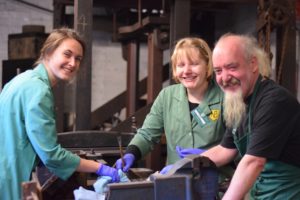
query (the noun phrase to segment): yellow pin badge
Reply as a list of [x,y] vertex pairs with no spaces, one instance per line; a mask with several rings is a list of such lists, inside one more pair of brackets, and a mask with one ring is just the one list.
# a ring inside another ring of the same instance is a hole
[[212,110],[212,112],[209,116],[209,117],[212,121],[216,121],[219,117],[220,113],[220,110]]

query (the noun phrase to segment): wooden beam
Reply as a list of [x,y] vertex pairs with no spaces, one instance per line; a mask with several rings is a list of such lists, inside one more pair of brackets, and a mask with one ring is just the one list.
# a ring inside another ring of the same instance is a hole
[[288,15],[288,22],[280,26],[276,30],[277,36],[276,40],[277,46],[276,45],[277,51],[276,58],[277,76],[276,78],[279,83],[286,88],[296,97],[297,95],[297,69],[296,54],[297,50],[296,45],[296,1],[292,0],[287,0],[289,7],[284,8],[289,10]]
[[128,45],[127,64],[127,88],[126,109],[126,116],[128,117],[134,114],[137,108],[137,94],[139,70],[139,42],[137,41],[131,41],[126,45]]
[[[139,6],[138,1],[139,0],[108,0],[110,1],[105,0],[101,1],[95,0],[94,2],[95,6],[102,7],[108,7],[116,9],[123,8],[131,9],[130,8],[138,9]],[[142,1],[141,8],[144,9],[161,9],[162,7],[162,0],[153,0],[149,1],[147,0],[140,0]]]
[[178,39],[188,36],[190,32],[190,16],[191,4],[191,0],[174,0],[173,4],[171,5],[170,22],[170,49],[172,49]]
[[147,91],[147,104],[152,103],[155,99],[161,90],[162,88],[162,84],[163,74],[162,76],[163,70],[163,50],[159,49],[155,42],[156,41],[160,39],[159,36],[159,29],[155,29],[152,33],[149,33],[148,38],[148,70]]
[[[55,105],[56,121],[56,127],[58,132],[60,132],[64,131],[64,95],[65,93],[64,88],[64,84],[63,82],[59,82],[56,87],[55,86],[53,90],[54,96]],[[64,12],[65,6],[62,2],[58,0],[54,0],[53,3],[54,7],[53,20],[53,28],[57,28],[61,27],[64,23]]]
[[76,77],[75,98],[75,112],[76,116],[75,121],[75,130],[86,130],[91,128],[90,120],[91,118],[91,76],[92,54],[92,38],[93,16],[93,0],[75,0],[74,13],[74,27],[77,32],[82,35],[86,43],[85,56],[83,62],[81,63],[81,67],[79,72]]
[[[189,36],[190,32],[190,18],[191,0],[173,0],[170,6],[170,52],[174,51],[173,50],[174,45],[176,44],[177,40],[183,37]],[[169,77],[170,75],[170,84],[173,84],[174,82],[172,78],[172,69],[170,64]]]
[[162,25],[168,25],[169,23],[169,19],[166,17],[149,16],[142,19],[141,22],[138,22],[132,25],[127,26],[123,26],[118,29],[118,39],[121,40],[127,40],[139,38],[145,34],[147,32],[152,32],[153,29]]

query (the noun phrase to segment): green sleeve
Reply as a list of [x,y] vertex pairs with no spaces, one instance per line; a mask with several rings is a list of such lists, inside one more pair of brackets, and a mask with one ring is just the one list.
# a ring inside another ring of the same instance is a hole
[[138,129],[137,133],[132,140],[129,145],[134,145],[138,147],[141,153],[142,158],[153,149],[154,145],[159,143],[161,138],[161,136],[164,131],[164,117],[163,119],[164,113],[163,107],[164,99],[164,90],[162,90],[154,102],[152,106],[149,114],[147,115],[142,127],[142,128]]
[[26,131],[30,141],[35,151],[41,160],[48,169],[52,172],[59,177],[63,179],[67,179],[75,170],[79,164],[80,158],[76,155],[75,155],[61,147],[61,145],[57,143],[57,139],[56,126],[54,114],[53,96],[50,88],[44,84],[37,81],[34,88],[31,86],[34,84],[29,84],[30,88],[25,89],[26,93],[24,101],[28,102],[24,112],[25,114],[25,121]]

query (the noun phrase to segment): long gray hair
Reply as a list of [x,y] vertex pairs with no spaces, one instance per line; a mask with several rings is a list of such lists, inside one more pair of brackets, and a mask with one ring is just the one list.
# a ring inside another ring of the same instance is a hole
[[257,60],[260,74],[265,77],[270,77],[271,73],[271,67],[270,60],[265,51],[259,46],[256,38],[250,35],[240,35],[231,33],[227,33],[220,37],[216,44],[223,40],[224,39],[231,36],[240,38],[241,44],[240,42],[241,48],[244,52],[244,58],[246,62],[250,62],[253,55],[254,56],[255,56]]

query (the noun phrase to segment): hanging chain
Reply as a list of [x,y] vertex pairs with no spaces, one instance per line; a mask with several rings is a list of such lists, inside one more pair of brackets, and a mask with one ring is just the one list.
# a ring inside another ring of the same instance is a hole
[[272,0],[259,0],[258,5],[258,16],[259,16],[257,25],[258,37],[259,44],[265,51],[269,57],[271,62],[273,56],[270,48],[271,45],[270,38],[271,33],[275,28],[282,27],[283,31],[281,47],[280,55],[278,56],[279,60],[279,64],[276,64],[276,82],[281,83],[283,69],[283,65],[288,41],[288,34],[290,17],[289,10],[290,6],[288,1]]

